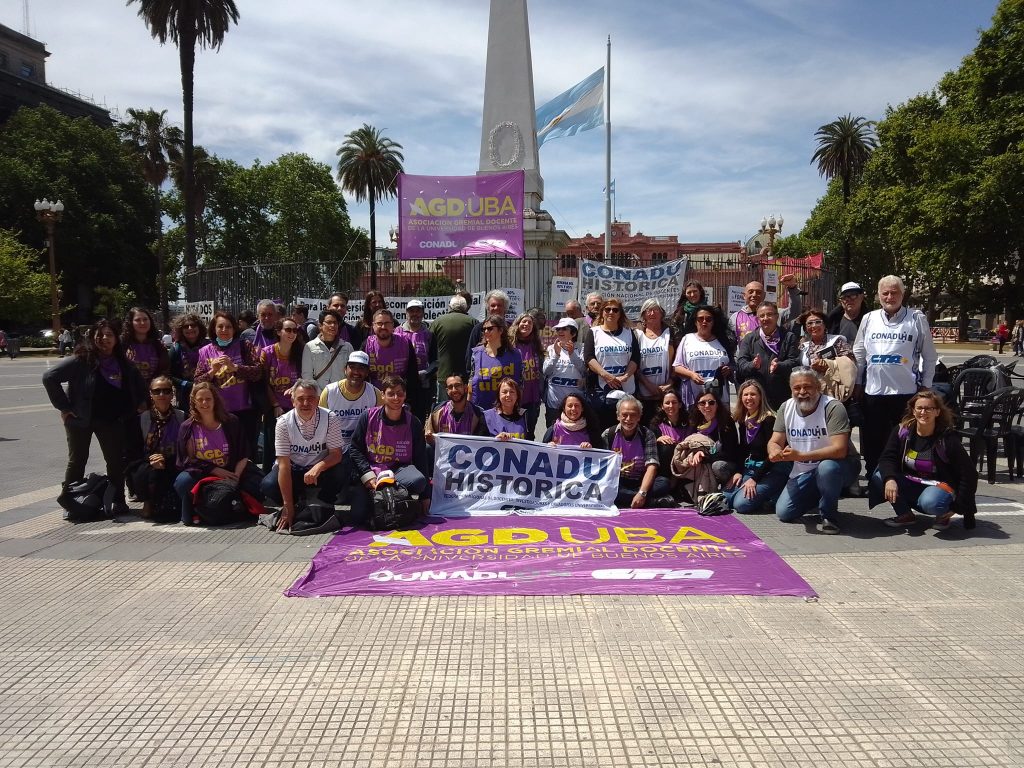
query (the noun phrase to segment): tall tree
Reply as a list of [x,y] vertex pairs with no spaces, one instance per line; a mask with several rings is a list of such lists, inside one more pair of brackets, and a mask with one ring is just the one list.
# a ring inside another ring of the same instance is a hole
[[[199,240],[202,244],[200,255],[205,256],[208,250],[207,233],[204,217],[209,194],[219,179],[219,171],[216,158],[211,156],[203,146],[194,146],[190,198],[192,209],[197,222]],[[182,196],[184,203],[184,160],[180,157],[169,165],[171,177]]]
[[160,190],[168,177],[171,162],[180,161],[183,139],[181,129],[166,123],[166,109],[159,112],[152,109],[144,110],[130,108],[126,111],[130,119],[118,125],[118,131],[130,152],[138,157],[144,179],[153,188],[154,227],[157,234],[156,257],[158,268],[157,294],[164,328],[169,328],[170,321],[167,298],[166,268],[163,247],[162,211]]
[[151,190],[145,182],[136,159],[130,155],[115,130],[100,127],[86,119],[73,119],[46,107],[21,108],[0,129],[0,223],[20,233],[21,241],[42,254],[46,232],[36,219],[32,201],[45,196],[65,203],[64,219],[56,226],[56,259],[66,303],[77,305],[72,319],[81,323],[91,318],[93,286],[107,282],[112,274],[132,287],[141,300],[154,307],[157,299],[151,258],[154,239]]
[[[878,143],[874,133],[874,123],[862,117],[853,118],[850,113],[820,127],[815,134],[818,145],[811,159],[812,164],[817,163],[819,173],[829,179],[838,176],[842,181],[844,206],[849,201],[852,180],[859,176]],[[848,237],[844,241],[844,274],[846,280],[850,280],[850,243]]]
[[195,214],[191,200],[193,165],[193,110],[194,70],[196,47],[219,49],[231,23],[237,23],[239,16],[234,0],[128,0],[127,5],[139,4],[138,16],[142,17],[152,36],[164,44],[170,39],[178,48],[182,83],[184,122],[183,193],[185,200],[185,266],[187,271],[196,268],[195,245]]
[[400,152],[402,146],[383,135],[380,131],[367,123],[347,135],[344,144],[337,150],[338,162],[338,178],[344,190],[354,195],[358,202],[368,198],[370,211],[370,232],[369,253],[371,274],[370,287],[376,289],[377,268],[375,254],[375,209],[376,201],[394,196],[397,192],[398,175],[403,171],[404,155]]

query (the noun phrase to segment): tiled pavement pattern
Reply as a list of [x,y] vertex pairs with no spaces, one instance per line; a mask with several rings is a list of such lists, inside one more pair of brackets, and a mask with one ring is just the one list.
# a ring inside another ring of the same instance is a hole
[[[656,766],[1024,766],[1024,631],[1024,550],[1016,541],[925,547],[905,535],[881,552],[787,553],[787,560],[820,592],[820,599],[721,597],[368,598],[288,599],[280,596],[325,537],[284,538],[259,530],[195,531],[136,522],[69,527],[50,511],[0,527],[0,648],[0,768],[7,766]],[[789,541],[847,538],[810,536],[788,526]],[[755,518],[751,527],[774,529],[771,519]]]

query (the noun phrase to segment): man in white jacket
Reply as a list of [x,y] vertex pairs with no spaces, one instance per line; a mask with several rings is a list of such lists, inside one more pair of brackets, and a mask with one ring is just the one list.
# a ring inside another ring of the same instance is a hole
[[332,309],[326,309],[318,336],[304,346],[302,362],[302,378],[315,381],[319,390],[323,391],[328,384],[338,381],[345,377],[345,366],[354,348],[341,338],[339,334],[343,321],[339,312]]

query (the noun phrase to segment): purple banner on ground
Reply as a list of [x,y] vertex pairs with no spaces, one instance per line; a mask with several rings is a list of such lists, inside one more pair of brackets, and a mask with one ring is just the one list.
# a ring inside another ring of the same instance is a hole
[[498,252],[517,258],[524,257],[523,212],[525,175],[522,171],[471,176],[429,176],[400,174],[398,187],[399,209],[400,254],[402,259],[432,259],[483,255]]
[[419,529],[378,533],[356,529],[336,534],[315,556],[308,572],[284,593],[293,597],[319,597],[349,595],[527,595],[630,594],[755,595],[815,596],[814,590],[736,516],[702,517],[690,509],[631,510],[614,518],[594,518],[518,516],[478,517],[447,520],[432,517]]

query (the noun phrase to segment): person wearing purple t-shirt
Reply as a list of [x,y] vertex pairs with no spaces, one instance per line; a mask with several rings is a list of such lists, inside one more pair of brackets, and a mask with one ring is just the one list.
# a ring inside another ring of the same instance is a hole
[[389,375],[382,381],[384,405],[372,407],[360,417],[353,434],[349,452],[354,474],[363,486],[362,490],[353,488],[351,511],[353,522],[360,523],[367,519],[372,505],[372,495],[382,472],[393,472],[395,482],[403,486],[412,494],[422,494],[427,490],[430,471],[422,423],[414,416],[406,405],[407,390],[405,380],[395,375]]
[[170,367],[169,355],[166,348],[163,344],[154,323],[152,316],[148,310],[138,307],[132,307],[127,314],[123,328],[121,342],[128,360],[136,366],[147,386],[155,376],[168,374]]
[[488,433],[500,440],[506,441],[512,439],[527,439],[527,425],[525,413],[520,407],[521,390],[519,385],[513,378],[501,379],[499,387],[498,400],[494,407],[484,411],[484,420]]
[[533,315],[525,313],[518,316],[509,330],[509,342],[521,354],[523,367],[522,392],[522,401],[520,405],[524,409],[527,420],[527,439],[534,439],[536,423],[539,417],[542,398],[541,375],[545,352]]
[[501,380],[505,378],[511,378],[521,385],[523,380],[523,366],[521,353],[509,344],[507,336],[507,326],[503,317],[496,315],[490,315],[481,324],[482,342],[471,349],[470,360],[470,377],[471,400],[482,409],[487,410],[495,405]]
[[616,414],[618,424],[605,430],[603,438],[608,448],[620,454],[622,458],[616,505],[621,508],[645,508],[651,502],[670,496],[670,486],[666,478],[658,475],[659,462],[657,454],[654,434],[640,425],[643,405],[630,394],[617,399]]
[[195,382],[209,382],[217,386],[227,411],[235,415],[241,423],[252,458],[255,460],[257,441],[260,428],[260,414],[254,404],[250,386],[262,380],[263,373],[257,355],[251,346],[238,336],[237,322],[231,314],[224,311],[216,311],[211,320],[207,331],[213,342],[200,349],[195,376]]
[[598,421],[581,393],[570,393],[564,397],[557,411],[557,416],[542,438],[543,443],[558,446],[574,446],[584,448],[605,448]]
[[394,334],[409,341],[415,350],[417,377],[409,376],[407,380],[412,389],[418,382],[419,391],[414,400],[418,401],[414,414],[422,421],[426,419],[434,393],[435,384],[434,375],[437,366],[435,346],[434,350],[435,358],[431,360],[432,333],[424,323],[424,305],[420,299],[412,299],[407,303],[406,310],[407,321],[395,329]]
[[172,485],[181,502],[181,523],[187,526],[195,524],[192,490],[197,482],[207,476],[237,482],[239,489],[255,497],[259,497],[262,475],[250,464],[248,447],[242,424],[235,415],[227,411],[218,388],[209,382],[198,382],[191,393],[189,416],[179,429],[176,453],[179,472]]
[[293,408],[291,393],[292,386],[301,374],[303,353],[305,344],[299,336],[299,327],[294,320],[288,318],[277,323],[276,330],[279,336],[279,341],[263,348],[260,355],[260,363],[264,371],[264,378],[274,405],[275,417],[279,417]]
[[[372,319],[372,334],[364,342],[363,349],[369,356],[370,383],[381,390],[384,379],[393,375],[410,382],[413,376],[417,376],[417,362],[415,349],[408,339],[396,335],[394,317],[389,310],[383,309],[375,312]],[[420,403],[421,387],[412,387],[408,392],[408,404],[415,415]]]

